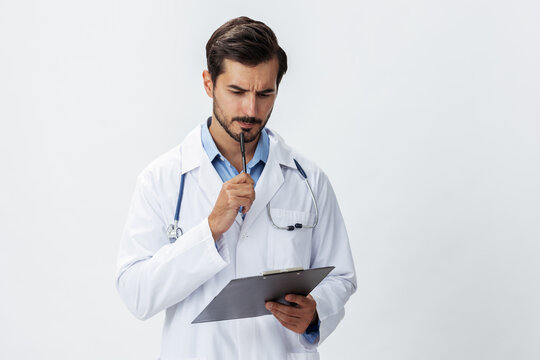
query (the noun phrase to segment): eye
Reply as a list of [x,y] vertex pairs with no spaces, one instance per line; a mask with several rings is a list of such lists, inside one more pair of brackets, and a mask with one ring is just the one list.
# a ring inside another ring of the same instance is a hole
[[240,95],[244,93],[243,91],[232,91],[230,92],[236,95]]
[[267,97],[270,95],[265,93],[261,93],[257,95],[260,97]]

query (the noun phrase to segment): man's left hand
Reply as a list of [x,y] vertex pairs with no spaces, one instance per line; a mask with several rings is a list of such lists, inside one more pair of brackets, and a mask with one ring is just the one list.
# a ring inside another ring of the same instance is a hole
[[300,295],[288,294],[284,299],[290,302],[295,303],[299,306],[290,306],[275,302],[266,302],[266,307],[277,319],[283,326],[299,334],[303,334],[311,323],[316,323],[318,320],[316,309],[316,303],[311,295],[304,296]]

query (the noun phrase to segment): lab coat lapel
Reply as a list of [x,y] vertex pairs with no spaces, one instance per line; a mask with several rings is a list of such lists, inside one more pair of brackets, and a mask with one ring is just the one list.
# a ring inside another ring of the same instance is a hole
[[249,212],[246,215],[243,227],[246,232],[247,230],[266,207],[267,204],[283,184],[284,179],[280,164],[276,161],[270,161],[270,158],[258,181],[255,189],[256,197]]
[[203,195],[208,201],[211,208],[213,208],[223,183],[217,172],[210,161],[202,145],[201,138],[201,127],[199,126],[188,135],[182,145],[181,154],[182,152],[182,174],[189,172],[197,167],[199,167],[198,171],[194,171],[192,172],[194,179]]
[[204,193],[212,208],[214,206],[222,186],[223,182],[219,175],[210,161],[204,149],[201,155],[201,163],[200,170],[197,175],[197,182],[202,193]]

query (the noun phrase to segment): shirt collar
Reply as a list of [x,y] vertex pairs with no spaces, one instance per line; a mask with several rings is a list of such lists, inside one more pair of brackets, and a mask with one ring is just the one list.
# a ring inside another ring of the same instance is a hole
[[203,147],[207,154],[211,162],[217,157],[215,156],[221,156],[221,155],[209,131],[209,127],[211,123],[211,116],[207,121],[206,126],[203,124],[201,131],[201,138]]
[[[225,159],[219,151],[209,131],[209,127],[213,118],[209,117],[205,125],[202,126],[201,133],[201,138],[203,147],[212,163],[216,157],[220,157],[221,159]],[[262,129],[260,137],[253,157],[249,163],[246,166],[250,169],[256,165],[260,162],[266,163],[268,158],[269,152],[269,137],[267,133],[266,129]]]
[[268,158],[269,152],[269,138],[266,129],[262,129],[260,137],[253,157],[247,166],[250,169],[256,165],[260,162],[266,163]]

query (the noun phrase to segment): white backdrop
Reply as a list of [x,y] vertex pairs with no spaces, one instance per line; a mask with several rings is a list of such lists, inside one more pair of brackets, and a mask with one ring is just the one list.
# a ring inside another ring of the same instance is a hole
[[320,348],[322,359],[540,359],[540,165],[540,93],[539,6],[537,1],[326,1],[216,2],[174,1],[0,1],[0,325],[0,359],[152,359],[158,357],[162,315],[141,323],[130,315],[114,289],[116,252],[137,175],[149,161],[179,143],[189,130],[210,115],[211,103],[203,91],[201,74],[205,66],[204,47],[213,30],[232,17],[246,15],[263,21],[273,28],[289,57],[289,72],[285,75],[269,126],[321,166],[332,181],[347,223],[358,274],[358,290],[346,307],[346,319]]

